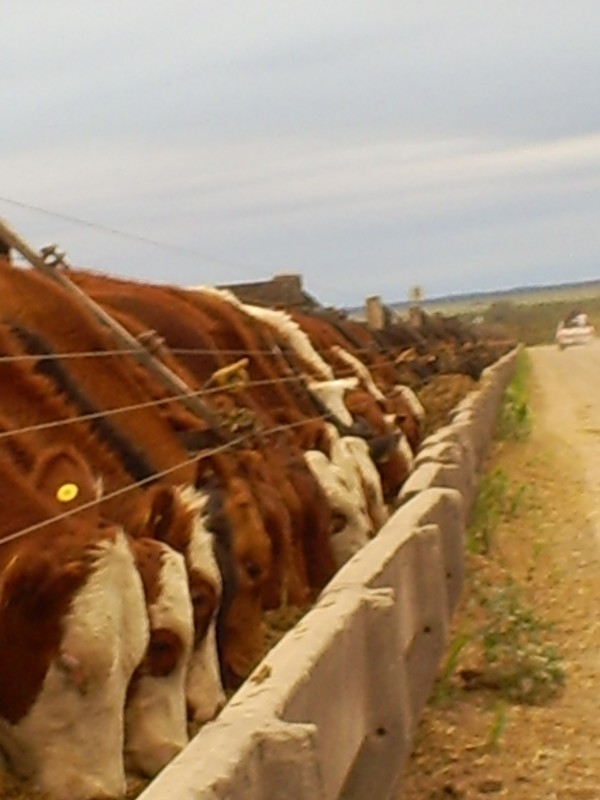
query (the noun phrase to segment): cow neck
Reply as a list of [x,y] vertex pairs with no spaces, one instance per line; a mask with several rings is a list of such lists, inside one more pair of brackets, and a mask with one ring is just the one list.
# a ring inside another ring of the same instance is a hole
[[41,356],[35,362],[34,369],[52,382],[58,392],[64,395],[82,415],[98,415],[89,420],[90,426],[98,436],[119,458],[123,466],[132,478],[137,481],[149,480],[156,472],[142,452],[103,416],[99,414],[100,410],[79,387],[58,358],[45,356],[54,356],[53,352],[40,335],[11,320],[10,327],[28,354]]

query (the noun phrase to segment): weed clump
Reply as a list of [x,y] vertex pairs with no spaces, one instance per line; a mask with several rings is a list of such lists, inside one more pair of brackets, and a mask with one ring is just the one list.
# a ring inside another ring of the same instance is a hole
[[524,599],[522,588],[509,576],[505,584],[494,589],[490,592],[482,592],[478,586],[478,601],[484,613],[485,620],[479,631],[483,656],[487,667],[485,681],[490,688],[494,688],[505,698],[514,702],[526,704],[537,704],[545,702],[557,694],[564,685],[565,674],[558,650],[546,640],[552,628],[551,624],[540,619]]
[[520,512],[527,500],[528,487],[524,484],[516,486],[512,485],[506,472],[499,467],[484,476],[481,481],[478,494],[473,505],[471,520],[467,529],[467,548],[470,553],[489,554],[492,550],[497,529],[502,522],[515,518]]

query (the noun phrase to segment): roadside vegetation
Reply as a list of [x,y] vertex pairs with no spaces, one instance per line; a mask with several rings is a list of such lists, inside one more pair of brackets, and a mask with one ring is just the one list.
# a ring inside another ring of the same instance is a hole
[[544,619],[530,602],[531,571],[536,569],[536,553],[532,553],[529,571],[522,576],[515,575],[503,556],[502,536],[509,535],[512,523],[526,521],[534,505],[530,486],[513,478],[499,455],[506,446],[517,447],[530,436],[532,421],[528,398],[529,361],[524,350],[519,357],[513,380],[504,392],[498,416],[492,453],[475,502],[467,532],[467,578],[461,628],[452,640],[432,699],[433,703],[449,703],[459,692],[483,690],[495,697],[497,709],[490,732],[490,741],[497,738],[503,726],[502,721],[508,703],[543,703],[560,692],[564,683],[564,673],[559,652],[552,642],[552,624]]
[[512,338],[528,346],[553,343],[556,329],[559,322],[575,309],[580,309],[586,312],[591,323],[600,331],[600,295],[579,300],[573,299],[539,303],[540,304],[520,304],[509,301],[499,301],[492,304],[481,316],[484,324],[502,329],[508,338]]
[[421,714],[398,800],[474,800],[490,796],[532,799],[591,800],[599,796],[600,760],[597,751],[600,723],[596,708],[600,671],[597,655],[600,632],[597,610],[600,600],[600,558],[597,521],[600,475],[595,460],[588,461],[597,427],[584,438],[579,403],[566,409],[564,400],[574,387],[564,385],[563,354],[546,348],[523,353],[513,380],[505,392],[477,501],[472,510],[466,545],[466,574],[461,597],[451,621],[449,640],[432,697]]
[[[600,282],[595,283],[580,287],[576,285],[567,286],[561,291],[553,288],[509,293],[491,302],[483,302],[483,296],[475,296],[469,301],[468,297],[461,302],[456,302],[449,298],[436,304],[424,303],[422,309],[435,318],[440,317],[455,319],[465,323],[481,325],[492,337],[521,342],[528,346],[553,343],[558,323],[576,309],[587,313],[590,322],[600,333]],[[396,313],[408,319],[408,309],[396,309]]]

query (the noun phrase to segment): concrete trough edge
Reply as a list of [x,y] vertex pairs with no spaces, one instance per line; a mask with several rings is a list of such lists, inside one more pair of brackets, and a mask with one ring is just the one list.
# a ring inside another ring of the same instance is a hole
[[399,493],[397,510],[372,541],[343,566],[323,592],[315,607],[271,650],[216,720],[206,725],[140,796],[138,800],[279,800],[358,800],[368,795],[391,799],[401,786],[401,778],[421,710],[428,699],[447,640],[449,620],[459,598],[464,576],[464,534],[503,390],[510,379],[518,352],[517,348],[483,371],[479,387],[457,406],[449,424],[425,439],[415,460],[415,469]]

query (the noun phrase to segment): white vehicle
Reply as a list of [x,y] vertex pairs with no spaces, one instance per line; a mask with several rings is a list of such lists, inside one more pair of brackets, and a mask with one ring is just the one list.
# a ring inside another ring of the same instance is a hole
[[569,317],[566,321],[561,321],[558,325],[556,330],[555,339],[559,348],[563,349],[568,346],[572,345],[589,343],[595,337],[595,327],[589,323],[587,314],[583,313],[579,313]]

